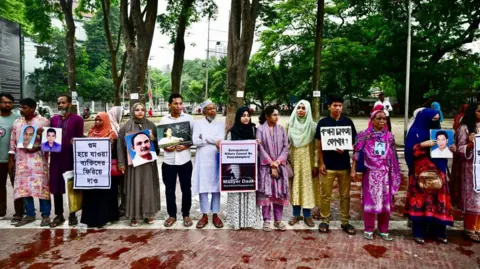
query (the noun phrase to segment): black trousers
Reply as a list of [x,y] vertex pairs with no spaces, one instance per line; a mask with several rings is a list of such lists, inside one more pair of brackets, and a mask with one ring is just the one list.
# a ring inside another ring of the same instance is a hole
[[193,166],[191,161],[189,161],[182,165],[169,165],[165,163],[162,163],[162,177],[166,188],[165,192],[167,204],[167,211],[170,217],[176,218],[177,213],[176,198],[175,194],[176,190],[177,174],[178,176],[182,193],[182,208],[181,208],[183,217],[188,217],[190,212],[192,200],[191,185],[191,181]]
[[[2,217],[6,215],[7,205],[7,189],[6,187],[8,175],[8,163],[0,163],[0,216]],[[19,198],[19,199],[14,200],[14,204],[15,214],[14,216],[18,217],[22,217],[24,213],[24,209],[23,198]],[[10,180],[13,187],[14,185],[14,178],[10,178]]]
[[[63,194],[54,194],[54,212],[56,216],[63,216],[64,212],[63,203]],[[71,216],[75,216],[75,212],[68,214]]]

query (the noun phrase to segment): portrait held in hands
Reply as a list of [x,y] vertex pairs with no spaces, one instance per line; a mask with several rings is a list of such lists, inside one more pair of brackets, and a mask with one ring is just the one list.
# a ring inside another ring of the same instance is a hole
[[62,130],[61,128],[47,128],[42,134],[42,139],[41,150],[44,152],[61,152]]
[[17,148],[32,149],[34,145],[36,137],[37,131],[37,126],[25,125],[22,128],[22,132],[18,141]]
[[431,140],[437,141],[436,142],[436,143],[431,149],[431,157],[434,158],[453,158],[453,154],[449,147],[453,145],[454,143],[454,134],[453,130],[431,130]]
[[142,130],[142,131],[132,134],[125,136],[125,138],[129,155],[129,165],[133,165],[135,167],[157,160],[157,156],[154,145],[150,138],[150,134],[151,134],[150,130]]

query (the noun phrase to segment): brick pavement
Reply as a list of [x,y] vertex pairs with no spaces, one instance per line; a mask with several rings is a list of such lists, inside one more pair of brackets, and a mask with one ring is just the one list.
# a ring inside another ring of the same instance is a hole
[[0,230],[2,246],[0,253],[0,268],[140,268],[370,268],[443,268],[480,268],[480,245],[465,241],[459,231],[449,235],[451,243],[445,245],[430,241],[422,246],[416,245],[404,231],[393,231],[394,242],[386,242],[378,238],[371,241],[364,240],[361,235],[349,236],[340,231],[334,231],[327,235],[307,230],[281,232],[275,231],[269,233],[257,230],[244,230],[240,231],[218,230],[89,230],[82,233],[78,230]]

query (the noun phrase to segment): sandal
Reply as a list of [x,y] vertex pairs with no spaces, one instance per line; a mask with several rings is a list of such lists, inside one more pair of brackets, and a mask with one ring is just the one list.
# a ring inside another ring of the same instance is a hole
[[11,221],[10,224],[14,226],[21,221],[22,217],[20,216],[15,215]]
[[50,227],[53,228],[58,227],[56,226],[61,226],[65,221],[64,217],[59,215],[57,215],[50,224]]
[[35,217],[31,216],[27,216],[23,217],[21,221],[16,224],[15,227],[20,227],[33,222],[35,221]]
[[131,219],[130,226],[133,227],[137,227],[139,225],[137,221],[134,219],[132,221]]
[[50,218],[46,216],[42,217],[42,220],[40,224],[40,227],[45,227],[50,226],[51,222]]
[[383,240],[388,241],[393,241],[393,238],[390,237],[389,233],[383,233],[377,232],[377,236],[378,234]]
[[364,238],[368,240],[372,240],[374,239],[373,232],[366,232],[365,230],[364,234]]
[[471,240],[475,242],[480,242],[480,235],[477,235],[475,232],[471,231],[464,231],[464,235],[470,239]]
[[346,233],[350,235],[354,235],[356,234],[356,230],[355,229],[351,224],[347,223],[348,224],[342,224],[341,227]]
[[153,224],[154,222],[154,218],[152,217],[148,217],[144,219],[144,222],[148,224]]
[[279,221],[275,221],[274,224],[274,228],[275,226],[278,230],[282,231],[286,231],[286,226],[283,222]]
[[413,239],[416,243],[421,245],[425,244],[425,242],[423,238],[418,237],[414,237]]
[[444,244],[448,244],[448,239],[447,238],[437,237],[437,239],[440,243]]
[[296,224],[300,222],[301,218],[302,217],[292,216],[288,222],[288,223],[290,226],[294,226]]
[[322,222],[319,226],[319,232],[324,233],[328,233],[329,231],[329,224]]
[[78,224],[78,220],[76,216],[75,215],[71,215],[70,217],[69,215],[68,224],[70,226],[77,226]]
[[263,226],[263,231],[268,232],[272,231],[271,230],[270,222],[266,221],[264,221]]
[[305,219],[304,223],[309,227],[314,227],[315,225],[315,224],[312,217],[309,217]]
[[173,225],[176,221],[176,219],[172,217],[169,217],[168,219],[164,221],[164,227],[169,227],[173,226]]
[[191,227],[193,224],[192,220],[187,216],[188,217],[184,217],[183,220],[183,225],[186,227]]

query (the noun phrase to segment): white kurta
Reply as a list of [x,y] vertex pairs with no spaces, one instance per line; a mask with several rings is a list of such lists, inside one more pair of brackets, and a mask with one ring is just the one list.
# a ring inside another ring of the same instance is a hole
[[193,133],[192,137],[193,143],[197,148],[195,159],[194,176],[193,174],[192,190],[193,194],[220,192],[219,171],[219,161],[217,156],[218,152],[215,142],[218,140],[224,140],[225,136],[225,123],[214,120],[210,123],[204,117],[203,119],[196,121],[193,128]]

